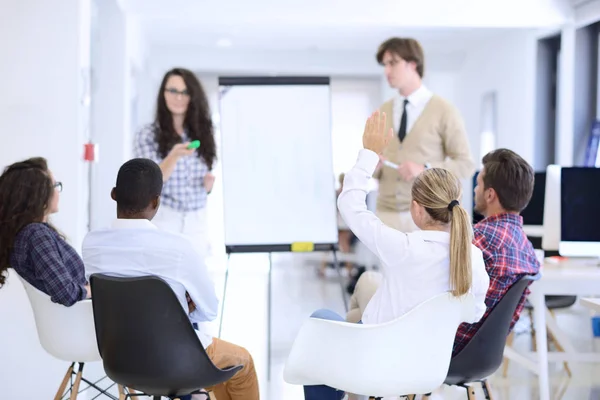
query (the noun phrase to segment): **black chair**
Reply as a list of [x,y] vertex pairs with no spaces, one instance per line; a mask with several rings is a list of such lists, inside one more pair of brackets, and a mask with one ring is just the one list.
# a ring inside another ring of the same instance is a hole
[[517,306],[524,292],[531,282],[538,279],[539,275],[534,276],[525,276],[516,282],[511,287],[491,311],[479,329],[463,349],[451,359],[448,375],[444,383],[448,385],[460,386],[466,389],[470,400],[474,398],[473,389],[466,384],[481,381],[486,399],[491,399],[487,378],[491,375],[501,366],[503,359],[503,354],[512,319]]
[[93,274],[90,279],[92,293],[95,328],[99,350],[107,376],[115,382],[127,388],[142,392],[142,394],[129,394],[120,398],[125,399],[135,396],[152,396],[157,400],[164,396],[171,399],[195,393],[207,393],[200,390],[230,380],[243,366],[235,366],[222,370],[216,367],[209,358],[176,296],[166,282],[159,278],[151,276],[132,278],[111,277],[103,274]]

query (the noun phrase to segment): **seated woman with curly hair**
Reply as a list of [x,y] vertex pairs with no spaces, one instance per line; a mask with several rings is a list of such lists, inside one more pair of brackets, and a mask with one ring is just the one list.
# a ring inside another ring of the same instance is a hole
[[8,166],[0,177],[0,287],[5,283],[8,268],[13,268],[20,276],[34,287],[50,296],[52,301],[66,306],[70,306],[81,300],[88,298],[91,293],[85,277],[85,271],[83,261],[72,246],[67,243],[64,238],[48,221],[49,215],[58,212],[59,195],[63,184],[56,182],[44,158],[32,158]]

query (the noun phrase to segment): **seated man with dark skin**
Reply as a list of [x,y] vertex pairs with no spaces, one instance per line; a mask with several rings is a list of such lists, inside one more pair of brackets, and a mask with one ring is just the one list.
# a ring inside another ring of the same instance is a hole
[[[151,275],[161,278],[169,284],[193,323],[216,320],[218,309],[218,301],[213,284],[203,259],[191,242],[182,235],[159,230],[151,221],[159,210],[163,179],[162,172],[154,161],[147,159],[134,159],[125,163],[118,172],[116,187],[112,189],[111,198],[117,202],[117,218],[110,228],[90,232],[83,242],[83,257],[87,276],[96,273],[103,273],[121,277],[131,277]],[[228,381],[206,390],[214,392],[219,400],[259,400],[259,386],[252,357],[246,349],[214,337],[200,330],[197,334],[209,357],[217,367],[224,368],[233,365],[243,365],[242,369]]]

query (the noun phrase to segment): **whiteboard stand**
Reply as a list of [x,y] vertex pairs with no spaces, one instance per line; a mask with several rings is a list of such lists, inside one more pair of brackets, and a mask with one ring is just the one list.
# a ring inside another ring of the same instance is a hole
[[294,245],[250,246],[226,246],[227,258],[227,262],[224,282],[223,295],[221,306],[221,311],[218,336],[220,339],[222,330],[225,300],[226,296],[229,271],[229,261],[232,253],[268,253],[269,264],[268,275],[268,291],[267,352],[268,361],[267,378],[270,382],[271,374],[271,346],[272,324],[272,268],[273,270],[272,255],[273,252],[296,252],[319,251],[333,251],[333,264],[338,274],[342,297],[346,313],[348,310],[344,281],[337,255],[338,245],[337,244],[310,244],[311,250],[294,250]]
[[[344,303],[347,307],[343,281],[336,252],[338,239],[331,114],[331,95],[330,78],[326,76],[232,76],[219,78],[219,118],[222,154],[223,198],[225,244],[227,253],[269,253],[268,302],[268,375],[270,380],[271,366],[272,263],[271,252],[334,252],[335,267],[339,273]],[[224,305],[229,271],[226,271],[223,301]],[[223,304],[221,310],[221,322],[223,318]]]

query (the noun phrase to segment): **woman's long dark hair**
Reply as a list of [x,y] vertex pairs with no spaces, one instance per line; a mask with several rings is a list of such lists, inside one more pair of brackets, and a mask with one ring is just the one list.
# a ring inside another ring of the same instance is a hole
[[202,86],[197,78],[191,71],[181,68],[176,68],[167,72],[162,81],[158,95],[155,122],[157,126],[155,137],[160,155],[164,158],[176,143],[180,143],[181,139],[175,130],[172,115],[167,107],[165,99],[165,90],[168,79],[172,76],[179,76],[184,80],[190,99],[184,122],[184,128],[191,141],[200,139],[201,145],[197,151],[199,157],[203,158],[210,171],[216,158],[216,149],[213,126],[208,99]]
[[10,256],[13,250],[15,237],[28,224],[36,222],[43,222],[54,191],[54,186],[48,170],[47,163],[44,158],[32,158],[21,162],[18,162],[6,167],[0,178],[0,287],[5,283],[7,270],[10,266]]

